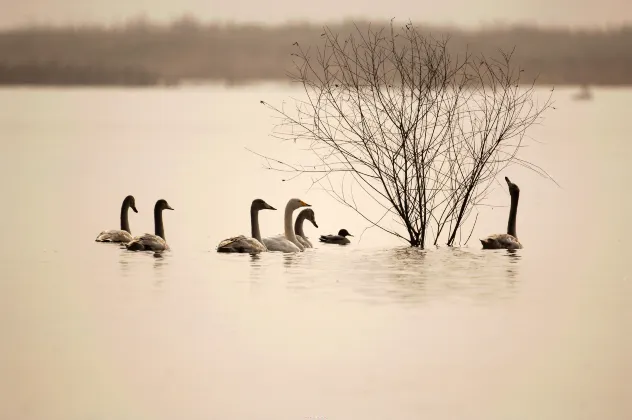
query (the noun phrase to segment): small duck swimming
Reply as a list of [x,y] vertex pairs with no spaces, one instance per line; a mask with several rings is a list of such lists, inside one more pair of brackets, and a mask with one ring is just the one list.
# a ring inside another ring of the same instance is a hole
[[351,243],[347,236],[353,236],[345,229],[341,229],[338,233],[338,235],[321,235],[319,239],[320,241],[325,243],[334,244],[345,245]]

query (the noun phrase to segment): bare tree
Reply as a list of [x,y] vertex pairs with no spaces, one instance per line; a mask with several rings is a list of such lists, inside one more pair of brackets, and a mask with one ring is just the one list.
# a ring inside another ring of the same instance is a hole
[[[476,206],[480,204],[497,174],[510,163],[515,162],[539,171],[537,167],[515,157],[529,127],[539,122],[543,112],[551,106],[551,95],[540,106],[534,98],[534,84],[523,86],[520,80],[521,70],[510,66],[512,53],[499,52],[499,57],[492,59],[465,51],[461,56],[450,54],[447,39],[437,39],[423,35],[411,24],[396,30],[391,22],[390,28],[360,29],[343,37],[326,28],[322,35],[323,45],[312,49],[295,43],[294,68],[289,76],[303,87],[305,94],[290,111],[262,101],[281,118],[273,133],[278,138],[306,143],[316,160],[312,165],[290,163],[266,157],[269,169],[291,172],[296,175],[309,174],[338,201],[352,208],[371,224],[409,242],[411,246],[424,247],[431,243],[436,245],[443,236],[449,246],[462,242],[461,230]],[[384,210],[379,216],[370,215],[358,205],[353,190],[367,195]],[[390,228],[383,220],[390,215],[402,228]]]

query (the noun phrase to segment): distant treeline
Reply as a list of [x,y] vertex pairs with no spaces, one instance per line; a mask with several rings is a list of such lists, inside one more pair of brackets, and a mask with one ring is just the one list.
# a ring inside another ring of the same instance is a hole
[[[190,18],[184,18],[168,25],[158,25],[141,21],[113,28],[97,27],[34,27],[0,31],[0,84],[72,84],[95,85],[113,84],[132,85],[170,84],[189,79],[237,83],[265,80],[287,80],[287,72],[292,66],[291,55],[293,42],[314,46],[322,44],[322,25],[298,24],[275,26],[201,24]],[[531,82],[537,75],[539,84],[632,85],[632,26],[617,29],[596,30],[547,29],[531,27],[513,27],[466,31],[457,29],[422,27],[422,31],[437,37],[450,35],[450,52],[460,53],[466,50],[493,55],[500,49],[509,50],[515,48],[514,63],[525,69],[523,82]],[[356,30],[351,22],[328,26],[343,35]],[[373,22],[371,27],[387,26],[388,22]],[[362,29],[369,23],[357,23]]]
[[124,68],[117,68],[79,64],[67,65],[61,65],[55,62],[46,63],[0,64],[0,83],[10,85],[115,85],[146,86],[158,84],[161,80],[159,76],[143,70]]

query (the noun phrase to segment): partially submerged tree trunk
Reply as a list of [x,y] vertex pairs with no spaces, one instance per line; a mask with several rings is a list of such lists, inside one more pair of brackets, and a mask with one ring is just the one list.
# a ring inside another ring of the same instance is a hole
[[[497,60],[478,55],[453,56],[448,52],[448,39],[438,40],[423,36],[410,24],[396,31],[392,24],[390,28],[361,30],[342,39],[326,28],[322,36],[324,45],[316,49],[304,48],[296,42],[295,65],[291,78],[302,85],[305,95],[291,111],[262,102],[281,116],[282,121],[274,130],[275,136],[287,140],[307,142],[317,161],[309,166],[267,159],[271,169],[314,175],[314,182],[319,183],[338,201],[352,208],[372,225],[422,248],[445,237],[447,245],[455,245],[466,220],[483,198],[498,173],[514,160],[528,128],[539,121],[544,110],[551,106],[551,95],[539,106],[534,99],[534,85],[522,86],[520,80],[521,70],[510,66],[511,54],[501,52]],[[353,191],[345,181],[349,176],[356,185],[384,210],[381,217],[371,216],[356,204]],[[389,228],[383,219],[389,215],[402,226],[397,229]],[[539,170],[536,166],[517,160],[521,164]]]

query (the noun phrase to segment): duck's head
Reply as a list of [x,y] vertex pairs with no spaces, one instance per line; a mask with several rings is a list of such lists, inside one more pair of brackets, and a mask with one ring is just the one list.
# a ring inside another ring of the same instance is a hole
[[169,210],[174,210],[167,202],[166,200],[162,199],[161,199],[156,202],[155,209],[156,211]]
[[338,235],[344,237],[349,236],[354,237],[345,229],[341,229],[338,233]]
[[266,209],[269,210],[275,210],[277,209],[268,204],[262,199],[254,199],[252,203],[251,208],[252,210],[256,210],[257,211]]
[[508,177],[505,177],[505,179],[508,185],[510,194],[513,195],[519,194],[520,192],[520,190],[518,186],[510,181]]
[[128,195],[125,199],[124,201],[128,207],[130,207],[135,213],[139,213],[138,212],[135,206],[135,199],[132,195]]
[[312,206],[306,203],[302,200],[297,198],[294,198],[288,201],[287,208],[294,210],[295,210],[302,207],[310,207]]
[[306,219],[310,221],[313,225],[314,227],[318,228],[318,226],[315,219],[315,214],[313,210],[314,209],[309,208],[308,209],[304,209],[301,213],[302,214],[304,214],[305,218]]

